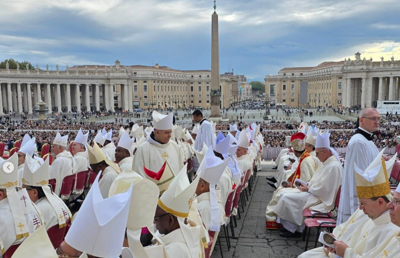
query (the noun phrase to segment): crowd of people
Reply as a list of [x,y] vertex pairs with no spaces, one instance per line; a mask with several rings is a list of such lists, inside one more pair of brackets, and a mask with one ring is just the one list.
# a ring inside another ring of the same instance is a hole
[[[79,124],[70,125],[56,124],[60,131],[51,130],[48,124],[32,122],[25,124],[26,134],[10,130],[4,132],[3,139],[7,139],[7,150],[3,150],[0,169],[0,257],[92,257],[166,257],[211,257],[221,227],[230,222],[225,213],[228,203],[234,214],[233,198],[237,195],[237,200],[255,170],[261,170],[262,136],[257,124],[246,125],[240,132],[236,125],[231,125],[228,133],[216,132],[215,123],[206,120],[199,109],[191,114],[195,125],[188,128],[174,124],[173,114],[152,113],[152,123],[146,127],[133,123],[121,125]],[[47,131],[33,131],[37,126]],[[80,188],[83,181],[86,189]],[[51,146],[47,149],[44,142]],[[66,191],[66,187],[70,187],[70,192]]]

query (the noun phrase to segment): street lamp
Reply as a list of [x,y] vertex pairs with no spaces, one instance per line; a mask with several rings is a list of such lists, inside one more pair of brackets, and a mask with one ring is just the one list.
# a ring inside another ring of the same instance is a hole
[[174,116],[178,116],[177,109],[177,105],[179,102],[178,97],[174,97],[173,100],[174,105],[175,103],[174,110]]
[[264,120],[267,120],[269,115],[270,115],[270,99],[268,93],[265,97],[265,106],[266,110],[264,118]]

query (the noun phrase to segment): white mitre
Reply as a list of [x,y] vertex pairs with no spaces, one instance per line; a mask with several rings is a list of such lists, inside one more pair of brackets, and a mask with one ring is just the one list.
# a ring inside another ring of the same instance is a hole
[[227,154],[230,146],[230,141],[229,137],[225,137],[220,131],[219,136],[221,136],[225,138],[221,140],[216,144],[215,149],[216,152],[222,154],[222,155]]
[[229,131],[232,132],[237,132],[238,131],[237,124],[232,124],[234,125],[229,125]]
[[207,181],[210,185],[209,190],[210,188],[210,200],[211,212],[210,231],[214,231],[219,232],[220,228],[220,212],[218,203],[216,190],[215,188],[219,181],[229,161],[229,159],[224,160],[224,161],[214,155],[214,152],[211,145],[205,156],[205,157],[201,163],[197,172],[198,176]]
[[199,124],[197,124],[193,127],[192,132],[192,134],[196,134],[197,135],[199,130],[199,126],[200,128]]
[[329,141],[330,134],[328,129],[324,134],[322,134],[318,133],[317,136],[316,141],[315,148],[330,148],[330,139]]
[[58,145],[61,146],[65,148],[67,148],[68,142],[68,135],[63,136],[62,137],[58,131],[57,134],[53,142],[54,145]]
[[32,139],[29,134],[25,134],[21,143],[21,148],[29,141]]
[[170,113],[167,115],[162,114],[156,111],[153,111],[152,115],[153,119],[154,129],[159,130],[171,130],[173,126],[173,113]]
[[229,132],[228,131],[227,138],[228,136],[230,140],[230,144],[236,144],[237,145],[238,144],[238,140]]
[[35,231],[26,239],[22,243],[17,249],[12,256],[14,258],[27,258],[25,257],[34,258],[57,258],[59,257],[56,252],[50,240],[46,230],[45,226],[41,226],[40,228]]
[[131,130],[130,136],[135,138],[138,139],[143,136],[144,132],[143,131],[143,126],[138,126],[138,124],[134,124]]
[[[57,215],[57,217],[59,228],[62,228],[66,226],[66,219],[62,208],[60,207],[59,202],[60,201],[58,197],[52,193],[52,191],[49,186],[50,170],[49,159],[46,159],[43,164],[38,169],[36,164],[30,156],[26,156],[26,163],[24,167],[23,174],[22,183],[28,186],[41,187],[46,197],[54,211]],[[68,217],[72,217],[70,213]],[[68,210],[64,212],[69,212]]]
[[89,132],[88,132],[85,134],[84,135],[81,129],[79,129],[78,133],[74,141],[74,142],[84,145],[86,149],[86,145],[88,140]]
[[29,140],[29,141],[24,143],[24,145],[17,151],[26,154],[28,156],[32,156],[35,150],[36,150],[36,146],[37,146],[35,142],[36,141],[35,137],[34,137]]
[[306,143],[307,143],[314,146],[316,145],[316,141],[318,133],[318,129],[314,128],[311,125],[310,127],[309,125],[307,134],[306,139]]
[[[133,182],[128,191],[104,199],[99,188],[99,179],[102,173],[99,173],[96,178],[75,219],[65,238],[65,240],[70,246],[79,251],[84,252],[94,256],[103,257],[118,257],[121,253],[121,249],[123,245],[126,226],[129,213],[129,208],[133,187]],[[87,237],[89,235],[92,237]]]
[[394,164],[396,161],[397,154],[394,155],[390,160],[385,162],[382,156],[385,150],[385,147],[375,158],[364,171],[358,167],[356,163],[354,163],[355,176],[357,191],[358,198],[374,198],[382,196],[386,196],[390,201],[392,198],[389,179],[388,179]]
[[246,130],[242,130],[240,133],[238,140],[238,146],[243,147],[241,148],[245,148],[247,149],[249,145],[249,139],[246,132],[244,131]]
[[[102,146],[104,146],[104,143],[106,139],[105,138],[105,137],[107,133],[104,136],[101,131],[102,130],[99,130],[94,139],[94,141]],[[85,146],[86,148],[86,145]]]
[[113,132],[111,128],[108,133],[107,131],[107,133],[108,134],[104,135],[105,140],[107,140],[111,142],[112,140]]
[[[25,237],[29,236],[29,230],[26,224],[25,213],[25,207],[22,206],[19,195],[16,189],[18,185],[19,178],[18,169],[18,154],[14,153],[9,159],[5,160],[0,163],[0,189],[4,189],[6,190],[8,202],[10,206],[10,209],[14,219],[15,232],[18,232],[15,239],[21,239]],[[8,171],[10,168],[11,172]],[[23,189],[25,192],[27,190]]]
[[177,126],[174,126],[173,131],[175,138],[176,139],[178,140],[183,138],[182,136],[183,132],[183,128],[179,125],[175,125]]
[[203,141],[203,146],[201,152],[199,152],[196,150],[194,150],[199,163],[201,163],[203,159],[207,152],[208,148],[208,146],[206,146],[206,145]]
[[118,143],[118,147],[121,147],[129,151],[129,152],[132,157],[133,153],[134,144],[133,140],[135,139],[132,140],[127,132],[123,132]]
[[167,189],[158,200],[158,205],[165,211],[177,217],[183,218],[187,217],[189,213],[189,209],[195,193],[200,177],[199,175],[191,184],[189,181],[187,174],[187,164],[185,164],[181,171],[177,174]]

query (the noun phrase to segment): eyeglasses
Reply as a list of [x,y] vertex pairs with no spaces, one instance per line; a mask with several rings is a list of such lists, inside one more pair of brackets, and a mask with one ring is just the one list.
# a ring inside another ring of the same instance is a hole
[[380,117],[363,117],[361,118],[365,118],[375,122],[379,122],[380,121]]
[[377,200],[373,200],[370,202],[361,204],[360,202],[360,206],[363,208],[367,206],[369,204]]
[[393,204],[393,206],[398,206],[396,205],[400,204],[400,200],[392,199],[392,201],[391,201]]
[[169,213],[165,213],[165,214],[155,217],[154,218],[154,222],[155,222],[160,218],[166,215],[171,214]]

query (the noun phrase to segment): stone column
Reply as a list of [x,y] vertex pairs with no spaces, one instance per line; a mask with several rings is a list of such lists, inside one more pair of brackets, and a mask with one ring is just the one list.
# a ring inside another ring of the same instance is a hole
[[389,93],[388,100],[395,100],[395,94],[394,94],[395,92],[393,80],[393,76],[390,77],[389,88]]
[[28,83],[27,86],[27,94],[28,110],[28,114],[32,114],[32,99],[31,88],[31,84]]
[[3,94],[2,89],[2,85],[0,82],[0,115],[4,115],[3,108]]
[[87,111],[91,111],[90,97],[90,93],[89,90],[90,84],[86,84],[85,91],[85,102],[87,109]]
[[109,109],[109,96],[108,98],[109,93],[108,88],[109,86],[106,84],[104,84],[102,90],[103,101],[103,105],[105,108],[107,112]]
[[129,110],[128,100],[129,98],[128,99],[129,92],[128,85],[126,84],[124,84],[120,86],[123,86],[124,90],[124,96],[123,94],[124,102],[123,100],[124,104],[123,109],[125,110]]
[[71,84],[66,84],[66,100],[67,112],[71,112]]
[[361,98],[361,108],[365,108],[367,105],[367,87],[366,82],[367,84],[367,78],[363,77],[362,80],[361,89],[362,93]]
[[[133,103],[132,96],[133,86],[131,81],[127,86],[128,86],[128,107],[129,111],[133,111]],[[153,91],[153,95],[154,97],[154,93]]]
[[59,83],[57,83],[56,86],[56,99],[55,104],[57,108],[58,111],[56,112],[60,113],[62,111],[61,98],[61,88]]
[[24,84],[21,89],[23,97],[23,110],[26,112],[28,109],[28,105],[27,90],[28,84],[24,85],[26,84]]
[[46,102],[48,107],[48,113],[50,114],[52,113],[52,109],[51,94],[51,84],[49,84],[51,83],[47,84],[46,89],[46,94],[47,98]]
[[21,88],[21,84],[19,83],[15,84],[17,85],[17,93],[18,109],[18,110],[19,115],[22,111],[23,110],[22,105],[22,99]]
[[352,85],[352,80],[351,78],[347,78],[347,83],[346,94],[345,99],[346,97],[346,105],[347,107],[351,107],[352,103],[351,102],[351,90],[353,86],[354,88],[354,85]]
[[11,112],[9,111],[13,112],[14,109],[13,108],[12,96],[11,83],[6,83],[7,89],[8,101],[7,105],[8,103],[8,111]]
[[38,95],[39,89],[38,91],[39,84],[35,84],[33,87],[34,91],[32,92],[34,92],[33,97],[33,101],[32,105],[33,104],[32,106],[36,106],[37,102],[38,104],[39,93]]
[[383,84],[383,77],[379,77],[379,86],[378,90],[379,88],[378,95],[378,100],[384,100],[383,91],[384,93]]
[[114,85],[112,84],[110,84],[109,90],[109,94],[108,98],[109,96],[110,106],[110,110],[114,112],[115,111],[114,104],[114,93],[113,89]]
[[76,84],[76,92],[75,90],[76,95],[75,97],[76,99],[77,113],[80,113],[81,111],[81,106],[80,91],[80,85],[78,84]]
[[93,89],[92,94],[94,100],[95,108],[96,111],[100,111],[100,85],[98,84],[94,85],[93,87],[94,91]]

